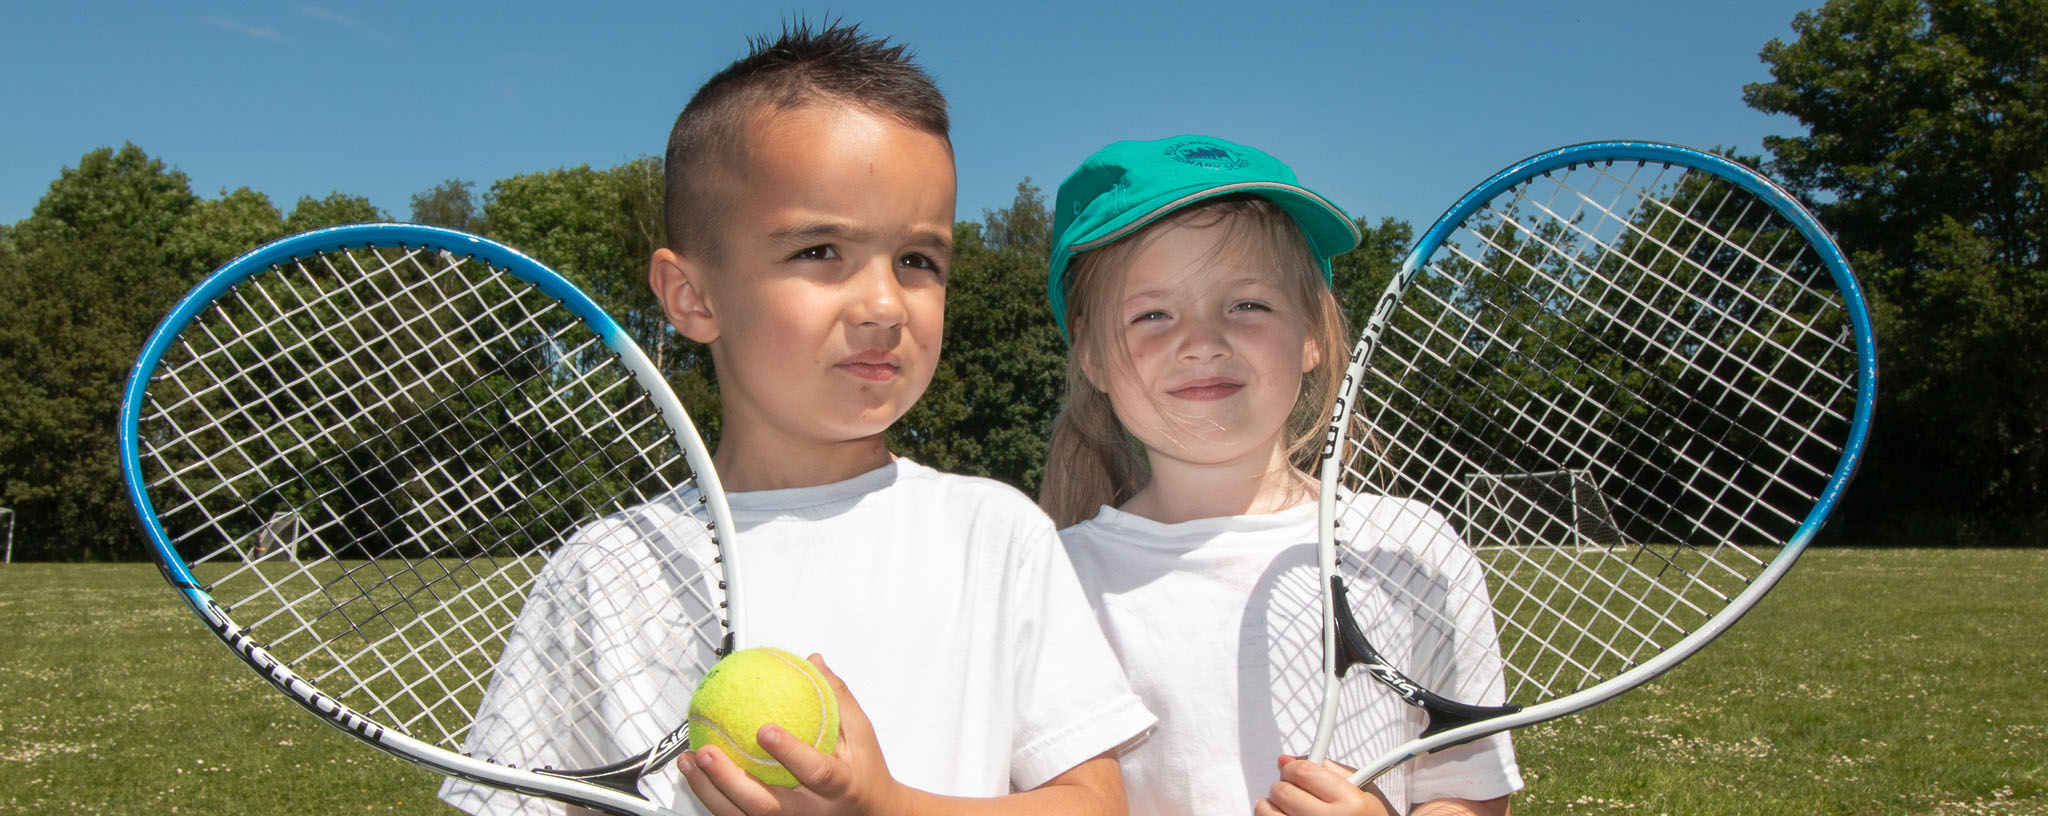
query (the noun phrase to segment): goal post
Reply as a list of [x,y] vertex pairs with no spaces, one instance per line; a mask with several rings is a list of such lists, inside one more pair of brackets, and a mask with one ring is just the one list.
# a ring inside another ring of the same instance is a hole
[[1627,543],[1609,505],[1589,471],[1580,468],[1521,473],[1475,473],[1464,476],[1465,489],[1461,502],[1467,540],[1475,547],[1556,547],[1578,549],[1610,549]]

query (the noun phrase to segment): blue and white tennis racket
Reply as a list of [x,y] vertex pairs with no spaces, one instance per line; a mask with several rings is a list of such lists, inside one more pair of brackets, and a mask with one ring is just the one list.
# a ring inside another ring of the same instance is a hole
[[[368,744],[447,775],[621,814],[663,814],[635,786],[642,775],[668,767],[683,749],[688,687],[726,650],[743,641],[728,511],[708,454],[679,402],[639,348],[594,302],[559,275],[520,253],[475,236],[426,226],[379,224],[324,229],[276,241],[230,262],[188,294],[150,336],[126,388],[119,429],[125,488],[168,582],[240,661],[315,715]],[[591,716],[590,695],[607,694],[610,707],[674,712],[672,720],[631,744]],[[661,664],[590,668],[649,637],[641,625],[654,616],[668,633]],[[506,739],[480,739],[479,708],[494,710]]]
[[[1321,467],[1326,674],[1323,713],[1311,755],[1352,765],[1361,786],[1410,758],[1585,709],[1636,687],[1692,655],[1725,631],[1782,578],[1828,517],[1861,458],[1877,384],[1874,344],[1862,292],[1835,243],[1804,207],[1771,180],[1721,156],[1665,144],[1615,141],[1568,146],[1519,161],[1467,193],[1424,234],[1378,302],[1352,356]],[[1428,713],[1422,736],[1409,740],[1362,713],[1390,691]],[[1361,665],[1380,685],[1342,675]]]

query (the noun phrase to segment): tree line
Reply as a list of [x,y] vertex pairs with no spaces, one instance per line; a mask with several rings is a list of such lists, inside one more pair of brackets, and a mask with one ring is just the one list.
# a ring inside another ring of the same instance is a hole
[[[1793,39],[1770,41],[1759,52],[1773,79],[1741,89],[1751,108],[1794,116],[1806,132],[1766,139],[1767,157],[1743,157],[1788,184],[1834,229],[1872,297],[1880,349],[1880,399],[1869,453],[1827,540],[1845,543],[2048,545],[2048,297],[2048,207],[2048,0],[1836,0],[1792,20]],[[203,199],[165,159],[128,145],[94,150],[60,173],[27,219],[0,227],[0,505],[16,510],[16,558],[65,560],[132,559],[146,555],[120,491],[113,425],[122,383],[145,336],[174,301],[212,269],[267,240],[326,225],[400,219],[473,231],[520,249],[570,277],[622,321],[657,361],[708,436],[717,435],[716,387],[705,352],[670,329],[645,284],[646,258],[663,239],[659,161],[646,157],[608,168],[561,168],[478,184],[453,179],[413,196],[408,213],[386,213],[354,194],[301,198],[287,211],[247,187]],[[1044,441],[1059,404],[1065,351],[1042,297],[1051,219],[1043,191],[1026,178],[1009,206],[958,224],[943,357],[930,391],[892,432],[894,449],[935,467],[996,477],[1033,492],[1042,473]],[[1358,326],[1414,238],[1414,224],[1361,220],[1364,244],[1335,261],[1338,296]]]

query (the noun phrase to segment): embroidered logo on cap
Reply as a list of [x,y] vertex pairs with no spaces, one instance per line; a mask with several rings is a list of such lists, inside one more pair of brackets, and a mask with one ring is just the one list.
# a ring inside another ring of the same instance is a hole
[[1248,164],[1248,159],[1224,146],[1209,141],[1195,140],[1174,143],[1168,147],[1166,152],[1169,157],[1184,164],[1215,170],[1231,170],[1243,168]]

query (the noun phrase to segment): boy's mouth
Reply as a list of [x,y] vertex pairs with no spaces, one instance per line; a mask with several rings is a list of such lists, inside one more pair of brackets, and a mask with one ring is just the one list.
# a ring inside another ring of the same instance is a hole
[[860,379],[880,382],[894,378],[900,370],[900,364],[887,351],[869,351],[855,354],[841,361],[836,367]]
[[1222,399],[1235,394],[1244,387],[1242,383],[1227,378],[1213,377],[1195,380],[1168,391],[1171,396],[1182,399],[1200,401],[1209,401]]

